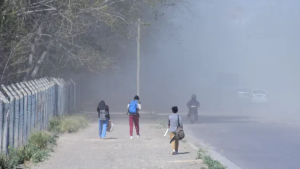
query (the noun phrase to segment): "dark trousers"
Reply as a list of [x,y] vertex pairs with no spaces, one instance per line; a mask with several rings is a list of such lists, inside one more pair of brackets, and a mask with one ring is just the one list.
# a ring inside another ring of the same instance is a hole
[[196,119],[198,119],[198,109],[196,108],[189,108],[189,111],[188,116],[189,118],[191,113],[195,113],[196,115]]

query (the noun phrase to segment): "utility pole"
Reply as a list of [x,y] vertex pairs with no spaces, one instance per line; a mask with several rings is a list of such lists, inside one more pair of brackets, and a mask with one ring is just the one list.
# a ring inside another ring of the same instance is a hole
[[140,96],[140,18],[138,18],[138,22],[137,25],[138,23],[137,27],[138,25],[137,34],[137,95]]

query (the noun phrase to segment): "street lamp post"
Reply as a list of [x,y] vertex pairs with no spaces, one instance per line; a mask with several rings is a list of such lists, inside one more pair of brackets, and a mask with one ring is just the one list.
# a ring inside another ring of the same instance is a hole
[[138,22],[137,25],[138,23],[137,27],[138,25],[137,32],[137,94],[139,97],[140,93],[140,18],[138,18]]

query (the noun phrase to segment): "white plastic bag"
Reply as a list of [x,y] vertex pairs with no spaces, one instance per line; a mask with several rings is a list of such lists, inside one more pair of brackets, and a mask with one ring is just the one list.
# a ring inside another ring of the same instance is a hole
[[114,129],[114,124],[111,122],[110,132],[112,132]]
[[168,127],[165,133],[164,136],[165,137],[169,131],[169,128]]

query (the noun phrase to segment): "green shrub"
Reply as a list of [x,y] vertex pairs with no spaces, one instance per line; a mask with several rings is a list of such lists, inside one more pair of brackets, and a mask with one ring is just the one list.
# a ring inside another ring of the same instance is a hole
[[59,126],[61,121],[61,117],[56,117],[52,118],[49,122],[49,131],[51,132],[55,132],[53,133],[59,132]]
[[[54,145],[56,145],[56,137],[48,132],[39,131],[32,134],[28,140],[26,146],[16,149],[10,149],[8,155],[0,155],[0,163],[1,169],[12,169],[21,164],[25,163],[25,161],[30,161],[34,163],[42,162],[49,157],[49,153],[51,152]],[[70,133],[75,132],[82,128],[86,128],[88,125],[88,121],[86,116],[82,115],[75,115],[71,116],[56,117],[50,120],[49,125],[49,131],[56,133]]]
[[49,152],[51,151],[47,150],[40,150],[38,151],[32,155],[32,159],[31,157],[33,163],[36,163],[41,162],[45,160],[49,157]]
[[31,161],[34,163],[40,162],[45,160],[49,155],[49,154],[52,149],[53,145],[57,144],[56,143],[56,138],[50,134],[45,132],[39,132],[33,133],[30,137],[26,146],[16,149],[11,149],[10,148],[9,153],[6,157],[5,155],[0,156],[0,167],[1,165],[3,169],[9,169],[14,168],[14,167],[24,163],[26,161]]
[[58,118],[54,118],[50,120],[50,128],[49,130],[53,132],[64,133],[71,133],[76,132],[80,129],[85,128],[88,126],[88,121],[85,115],[73,115],[71,116],[63,116]]
[[208,167],[208,169],[227,169],[227,167],[223,166],[219,161],[213,160],[210,156],[206,155],[205,155],[203,159],[204,165],[205,163]]
[[45,149],[49,148],[50,145],[52,145],[56,144],[56,140],[54,136],[50,135],[49,133],[43,132],[35,132],[37,133],[33,133],[30,137],[28,141],[28,146],[37,147],[35,148],[41,149]]
[[212,158],[211,156],[207,155],[206,156],[207,151],[200,148],[198,151],[197,159],[202,159],[204,164],[209,168],[202,167],[201,169],[226,169],[228,168],[220,163],[220,162],[213,159]]
[[11,169],[15,167],[13,166],[17,166],[22,163],[23,160],[21,159],[22,155],[21,153],[22,151],[18,149],[19,150],[10,149],[9,147],[9,153],[10,151],[9,155],[5,156],[6,155],[1,155],[0,160],[0,166],[1,166],[5,169]]

